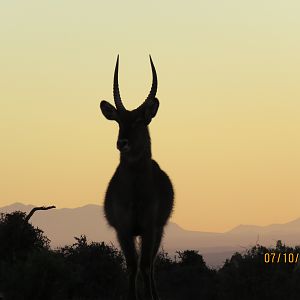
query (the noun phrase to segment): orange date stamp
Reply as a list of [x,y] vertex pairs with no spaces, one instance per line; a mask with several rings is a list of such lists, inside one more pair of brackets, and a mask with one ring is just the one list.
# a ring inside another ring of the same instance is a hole
[[298,263],[299,259],[299,253],[295,253],[291,252],[290,253],[286,252],[280,253],[282,252],[268,252],[264,254],[264,262],[267,264],[273,264],[280,263],[293,264]]

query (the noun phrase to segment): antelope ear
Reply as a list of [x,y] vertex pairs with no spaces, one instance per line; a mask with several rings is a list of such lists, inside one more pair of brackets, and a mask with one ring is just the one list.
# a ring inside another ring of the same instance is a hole
[[145,107],[145,120],[147,124],[147,125],[151,122],[152,118],[154,118],[155,117],[159,107],[159,100],[156,98],[154,98],[150,100],[149,99]]
[[102,112],[103,115],[109,120],[118,120],[118,116],[116,108],[112,105],[106,101],[102,100],[100,104],[100,108]]

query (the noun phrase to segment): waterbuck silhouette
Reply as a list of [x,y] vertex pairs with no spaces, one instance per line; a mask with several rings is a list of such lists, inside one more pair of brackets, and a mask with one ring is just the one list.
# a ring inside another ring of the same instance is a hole
[[[107,188],[104,204],[104,210],[107,221],[116,231],[118,240],[125,257],[129,279],[128,300],[140,299],[137,290],[142,290],[143,299],[150,300],[159,300],[154,279],[154,263],[161,241],[164,228],[172,212],[174,194],[172,184],[167,175],[152,158],[151,151],[151,143],[148,125],[158,112],[159,102],[156,97],[157,87],[157,74],[151,56],[150,60],[152,72],[152,86],[149,94],[145,101],[137,108],[131,111],[127,110],[122,102],[119,90],[118,78],[119,60],[118,55],[114,73],[113,94],[116,108],[106,101],[101,101],[100,108],[103,114],[107,119],[116,121],[120,127],[117,142],[117,148],[120,152],[120,162]],[[137,288],[137,276],[139,270],[144,287]],[[136,246],[136,237],[140,237],[141,244],[138,252]]]

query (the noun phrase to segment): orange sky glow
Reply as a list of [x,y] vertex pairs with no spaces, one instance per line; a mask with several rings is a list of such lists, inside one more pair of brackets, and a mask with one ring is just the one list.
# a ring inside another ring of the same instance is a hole
[[160,109],[150,126],[153,148],[153,156],[170,176],[175,187],[176,205],[172,220],[186,229],[223,232],[239,224],[253,224],[262,225],[287,222],[300,216],[300,84],[300,1],[259,1],[243,2],[235,0],[225,1],[174,1],[136,1],[104,4],[99,1],[53,1],[46,3],[30,0],[23,3],[11,1],[0,4],[0,36],[1,40],[0,73],[0,135],[1,139],[0,162],[0,206],[18,202],[39,205],[55,205],[59,207],[78,207],[89,203],[102,204],[106,186],[118,163],[118,152],[115,146],[117,137],[117,125],[107,121],[100,113],[99,104],[104,98],[112,103],[112,79],[116,56],[120,53],[120,90],[126,106],[130,109],[140,104],[148,93],[151,83],[151,72],[148,55],[152,55],[158,73]]

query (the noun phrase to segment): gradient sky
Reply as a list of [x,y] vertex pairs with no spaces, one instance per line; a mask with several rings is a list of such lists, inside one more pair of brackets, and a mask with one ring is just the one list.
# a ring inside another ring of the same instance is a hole
[[241,223],[262,225],[287,222],[300,216],[300,11],[300,1],[253,0],[193,1],[94,1],[12,1],[0,3],[0,37],[1,41],[0,70],[0,179],[0,206],[19,201],[26,204],[45,205],[55,204],[59,207],[76,207],[91,203],[102,204],[106,186],[118,162],[118,153],[116,149],[117,125],[108,121],[100,114],[99,103],[102,98],[112,102],[112,79],[116,56],[120,54],[120,86],[122,98],[129,109],[139,105],[150,91],[151,71],[148,56],[151,52],[158,74],[159,86],[157,95],[161,104],[158,114],[150,125],[154,157],[170,176],[175,186],[176,204],[172,220],[187,229],[206,231],[226,231]]

